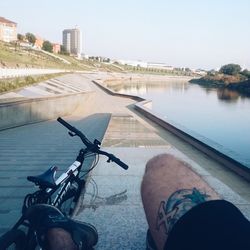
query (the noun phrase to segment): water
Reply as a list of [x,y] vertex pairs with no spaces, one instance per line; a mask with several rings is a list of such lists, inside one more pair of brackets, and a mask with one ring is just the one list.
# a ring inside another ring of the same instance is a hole
[[185,81],[170,80],[172,82],[158,83],[132,83],[124,85],[120,85],[113,88],[116,92],[131,94],[141,96],[148,100],[152,100],[152,110],[158,113],[160,117],[171,123],[200,140],[240,162],[244,165],[250,167],[250,99],[242,97],[235,92],[212,89],[208,90],[197,85],[191,84]]

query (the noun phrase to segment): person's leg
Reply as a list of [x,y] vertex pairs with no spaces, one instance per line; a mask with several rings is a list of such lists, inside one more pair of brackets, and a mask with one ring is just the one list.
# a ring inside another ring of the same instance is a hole
[[37,234],[38,243],[46,249],[49,250],[65,249],[72,250],[78,249],[78,246],[82,246],[88,249],[92,247],[97,243],[98,239],[98,235],[95,227],[91,224],[78,221],[68,218],[57,208],[53,206],[46,204],[37,204],[30,207],[26,210],[25,217],[29,222],[31,227]]
[[159,250],[163,249],[169,233],[175,222],[190,209],[196,205],[208,200],[219,199],[218,194],[197,174],[192,170],[188,164],[178,159],[171,155],[163,154],[155,157],[148,161],[142,183],[141,190],[143,204],[151,234]]
[[47,247],[48,250],[78,250],[78,248],[74,242],[72,238],[70,233],[61,228],[51,228],[53,229],[49,229],[46,235]]

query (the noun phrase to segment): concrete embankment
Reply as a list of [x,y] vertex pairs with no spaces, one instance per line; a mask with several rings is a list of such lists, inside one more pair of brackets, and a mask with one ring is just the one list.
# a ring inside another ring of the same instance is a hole
[[0,104],[0,130],[9,128],[28,124],[57,118],[59,116],[66,116],[72,114],[80,105],[84,105],[84,103],[87,103],[88,99],[94,92],[85,92],[87,93],[82,93],[66,95],[53,97],[43,98],[39,98],[28,100],[6,103]]
[[[108,94],[92,83],[91,80],[106,79],[107,74],[102,77],[102,73],[96,74],[91,73],[80,77],[79,84],[89,84],[95,95],[91,95],[90,100],[86,103],[84,113],[76,110],[72,116],[64,118],[81,130],[92,142],[94,138],[99,139],[107,128],[103,142],[104,149],[115,155],[129,165],[129,171],[122,170],[114,163],[107,163],[107,157],[100,157],[99,163],[88,180],[85,194],[79,202],[79,208],[76,219],[93,224],[97,228],[99,236],[99,242],[95,249],[145,249],[145,238],[148,227],[141,202],[140,193],[140,185],[146,162],[152,157],[161,153],[170,153],[190,164],[193,170],[197,173],[220,194],[222,198],[234,203],[250,219],[250,197],[249,192],[250,184],[240,177],[222,166],[180,139],[136,111],[134,107],[135,101],[122,95],[117,96]],[[50,121],[28,125],[8,130],[0,131],[1,161],[0,218],[0,235],[15,222],[14,214],[20,213],[21,199],[32,187],[25,179],[26,175],[41,173],[51,164],[55,164],[64,170],[75,158],[77,152],[82,146],[81,141],[67,136],[67,130],[55,121]],[[111,120],[109,114],[102,115],[102,113],[111,113]],[[68,80],[72,83],[72,76]]]
[[176,80],[181,81],[179,80],[188,81],[191,79],[193,79],[193,77],[187,76],[180,76],[162,75],[142,74],[125,74],[127,75],[116,74],[115,77],[110,77],[103,81],[103,84],[107,86],[108,85],[117,85],[121,83],[132,83],[130,82],[136,83],[143,82],[141,83],[150,82],[163,82]]
[[[114,96],[118,96],[126,98],[130,98],[139,102],[134,105],[134,108],[144,116],[155,123],[159,125],[163,128],[174,134],[176,136],[194,147],[203,153],[207,155],[212,159],[230,169],[250,182],[250,169],[245,166],[239,162],[224,154],[215,149],[183,131],[167,121],[163,119],[161,119],[159,114],[157,114],[148,108],[150,101],[144,99],[140,97],[126,94],[117,93],[108,88],[107,85],[108,80],[106,80],[104,84],[100,81],[92,81],[101,88],[107,93]],[[115,81],[112,80],[112,85],[115,85]]]
[[[112,113],[111,120],[104,138],[103,146],[107,147],[106,150],[112,153],[129,165],[127,172],[120,168],[114,163],[108,164],[105,157],[101,157],[98,165],[92,172],[86,187],[86,192],[80,204],[76,219],[81,221],[88,222],[96,226],[99,236],[99,241],[95,249],[146,249],[145,239],[148,226],[141,202],[140,191],[140,187],[145,167],[145,163],[152,157],[158,154],[165,153],[172,154],[190,164],[190,167],[202,177],[222,198],[234,203],[250,219],[249,208],[249,202],[239,197],[238,193],[242,194],[249,190],[249,184],[244,182],[244,180],[219,164],[214,161],[210,158],[196,150],[188,143],[183,142],[174,135],[176,141],[181,141],[183,151],[179,151],[175,146],[177,144],[172,144],[173,140],[169,141],[165,136],[170,133],[142,115],[134,109],[134,101],[128,105],[131,99],[135,100],[139,97],[128,96],[121,94],[117,95],[112,91],[103,87],[99,77],[95,77],[94,81],[97,86],[94,86],[97,93],[98,98],[93,106],[96,110],[104,110],[105,106]],[[234,186],[240,187],[236,194],[235,192],[219,180],[220,176],[236,190]],[[149,102],[145,101],[140,104],[144,107]],[[195,160],[200,159],[197,161],[192,160],[195,154]],[[236,180],[232,178],[231,173]]]
[[14,92],[9,92],[1,95],[0,100],[1,100],[0,107],[0,130],[42,121],[58,118],[56,117],[70,115],[77,109],[80,110],[87,106],[88,99],[95,93],[89,88],[88,82],[84,82],[85,78],[78,74],[72,74],[70,75],[66,75],[39,83],[35,85],[29,86]]

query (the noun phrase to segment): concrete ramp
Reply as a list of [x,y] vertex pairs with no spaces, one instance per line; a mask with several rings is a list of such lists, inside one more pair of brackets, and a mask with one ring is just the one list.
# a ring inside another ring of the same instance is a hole
[[[25,195],[36,190],[32,183],[28,182],[25,178],[29,175],[35,175],[40,174],[53,165],[58,166],[60,173],[73,163],[79,151],[83,145],[79,138],[73,138],[68,135],[68,130],[55,120],[44,122],[1,131],[0,132],[0,235],[13,226],[21,214],[22,203]],[[102,140],[110,119],[110,114],[105,113],[91,115],[85,118],[79,117],[65,117],[63,118],[80,130],[92,141],[95,139]],[[85,167],[87,168],[91,163],[87,159]]]

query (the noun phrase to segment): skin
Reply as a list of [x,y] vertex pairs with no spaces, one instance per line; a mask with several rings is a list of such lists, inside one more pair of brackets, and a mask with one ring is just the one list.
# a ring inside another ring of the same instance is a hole
[[53,228],[47,231],[47,245],[49,250],[78,250],[78,247],[77,247],[72,239],[70,234],[66,231],[60,228]]
[[[163,249],[169,233],[176,220],[192,208],[202,202],[209,200],[215,200],[220,198],[218,194],[197,174],[194,172],[188,164],[178,159],[171,155],[163,154],[155,157],[147,162],[145,172],[141,186],[141,192],[143,204],[151,234],[159,250]],[[170,206],[168,200],[178,205],[174,207]]]
[[[171,155],[163,154],[155,157],[148,161],[143,178],[141,186],[141,191],[143,204],[149,227],[152,236],[159,250],[163,249],[169,233],[174,224],[178,218],[187,212],[193,207],[205,201],[220,199],[219,195],[197,174],[194,172],[188,164],[178,159]],[[49,250],[76,250],[78,249],[68,232],[60,228],[53,228],[48,231],[47,236],[47,245]],[[169,206],[169,200],[177,206]]]

